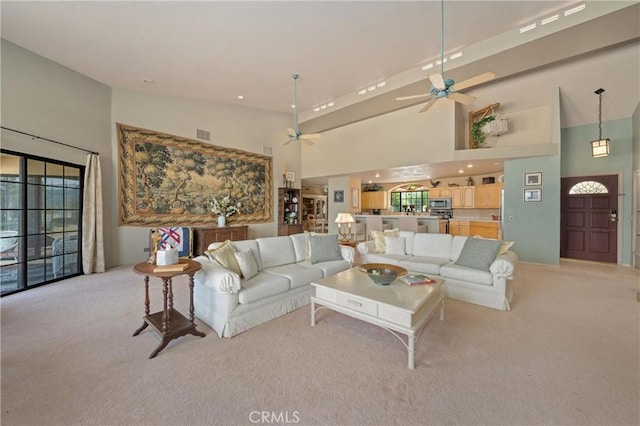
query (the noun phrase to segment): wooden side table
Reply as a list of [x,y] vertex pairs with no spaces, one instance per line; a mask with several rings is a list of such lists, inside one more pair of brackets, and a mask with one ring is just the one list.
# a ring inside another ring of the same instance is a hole
[[[187,270],[175,272],[152,272],[156,265],[146,263],[138,263],[132,268],[137,274],[144,275],[145,291],[145,313],[143,324],[134,332],[133,337],[137,335],[150,325],[162,338],[160,345],[150,354],[149,359],[153,358],[166,347],[169,341],[188,334],[204,338],[205,334],[197,330],[194,321],[193,288],[194,284],[193,278],[195,273],[202,268],[201,264],[196,261],[185,259],[179,259],[181,264],[188,264]],[[182,314],[173,308],[173,301],[172,278],[184,274],[189,275],[189,319],[185,318]],[[163,310],[150,315],[149,282],[149,276],[161,278],[163,283],[162,287],[164,302]]]

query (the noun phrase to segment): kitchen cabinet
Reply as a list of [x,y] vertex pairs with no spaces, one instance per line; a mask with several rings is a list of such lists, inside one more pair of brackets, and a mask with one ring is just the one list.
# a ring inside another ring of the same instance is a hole
[[388,208],[387,191],[370,191],[368,192],[362,192],[361,197],[361,206],[362,210],[373,210],[386,209]]
[[470,236],[470,222],[466,220],[461,220],[449,219],[449,233],[453,236]]
[[458,187],[451,187],[452,208],[474,208],[474,202],[475,186],[462,186]]
[[469,221],[469,235],[474,236],[478,235],[486,238],[501,239],[501,234],[499,224],[497,221],[493,222],[483,221]]
[[450,187],[444,187],[440,188],[433,188],[429,189],[429,198],[451,198],[452,196],[452,188]]
[[475,191],[474,202],[475,208],[489,208],[496,209],[500,208],[501,201],[502,197],[502,193],[503,185],[500,183],[493,184],[481,185],[475,187]]

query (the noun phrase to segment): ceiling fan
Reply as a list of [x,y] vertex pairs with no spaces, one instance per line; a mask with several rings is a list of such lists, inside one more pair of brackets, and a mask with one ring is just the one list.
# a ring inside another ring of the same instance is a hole
[[431,83],[430,92],[422,94],[399,97],[395,99],[399,101],[422,98],[430,98],[424,106],[419,112],[424,112],[433,106],[438,99],[445,98],[468,105],[474,102],[476,98],[472,96],[461,93],[460,91],[473,86],[487,82],[495,78],[495,74],[491,72],[487,72],[476,76],[456,84],[453,79],[444,79],[444,0],[441,0],[441,56],[440,60],[441,70],[441,74],[433,74],[428,77]]
[[294,111],[293,118],[293,128],[288,128],[288,133],[289,139],[283,144],[286,145],[293,141],[303,141],[311,145],[313,144],[312,139],[317,139],[321,138],[321,134],[303,134],[299,131],[298,127],[297,114],[297,80],[299,76],[298,74],[293,74],[292,77],[294,81],[294,85],[293,110]]

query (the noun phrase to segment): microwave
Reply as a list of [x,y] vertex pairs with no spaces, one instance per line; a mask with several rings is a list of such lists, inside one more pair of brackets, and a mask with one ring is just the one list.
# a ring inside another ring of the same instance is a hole
[[450,198],[430,198],[428,201],[429,209],[440,210],[447,210],[452,208],[452,199]]

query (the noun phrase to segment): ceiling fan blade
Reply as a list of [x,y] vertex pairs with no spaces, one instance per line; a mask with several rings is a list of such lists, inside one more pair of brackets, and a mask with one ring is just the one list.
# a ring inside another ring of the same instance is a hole
[[456,84],[450,88],[456,91],[463,90],[470,87],[487,82],[495,78],[495,74],[491,72],[486,72]]
[[430,93],[426,93],[424,94],[414,95],[399,97],[396,98],[397,101],[401,101],[405,100],[416,99],[431,96],[431,94]]
[[301,137],[299,138],[304,139],[319,139],[321,138],[321,134],[303,134],[299,136]]
[[432,107],[439,98],[435,97],[431,99],[430,99],[419,112],[420,113],[426,112],[428,110]]
[[284,141],[283,145],[287,145],[291,142],[297,139],[291,138],[289,139],[285,142]]
[[294,129],[289,128],[287,129],[288,133],[288,136],[291,138],[295,138],[296,136],[296,131]]
[[447,97],[453,101],[461,103],[465,105],[468,105],[472,103],[476,100],[476,98],[472,96],[464,94],[460,92],[451,92]]
[[433,87],[439,90],[444,90],[447,88],[446,87],[443,76],[440,74],[433,74],[429,76],[429,78]]
[[[309,145],[314,145],[314,142],[308,139],[306,139],[303,137],[302,136],[299,140],[304,142],[305,143]],[[308,136],[310,135],[305,135]],[[305,136],[304,134],[303,136]]]

